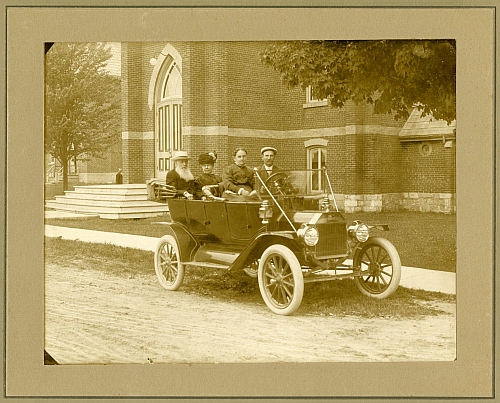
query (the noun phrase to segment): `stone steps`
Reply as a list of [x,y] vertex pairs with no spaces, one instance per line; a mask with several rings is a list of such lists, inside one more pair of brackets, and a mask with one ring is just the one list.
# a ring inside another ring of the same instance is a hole
[[56,196],[54,200],[46,200],[46,208],[68,212],[90,214],[98,214],[100,218],[112,219],[143,218],[158,216],[168,212],[168,208],[167,204],[147,200],[147,185],[135,184],[117,185],[111,184],[107,185],[75,186],[75,191],[66,191],[64,196]]

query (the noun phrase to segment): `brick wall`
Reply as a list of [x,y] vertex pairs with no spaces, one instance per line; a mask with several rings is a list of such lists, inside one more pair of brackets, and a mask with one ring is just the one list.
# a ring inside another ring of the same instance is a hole
[[410,142],[402,144],[402,193],[403,197],[402,204],[405,210],[415,211],[452,213],[456,211],[456,154],[455,141],[450,148],[444,147],[442,140],[425,142]]
[[300,90],[291,90],[282,85],[278,74],[261,63],[259,54],[265,47],[265,42],[229,42],[228,47],[228,66],[227,70],[228,94],[229,99],[228,106],[229,127],[268,130],[286,130],[293,127],[296,119],[293,112],[301,107]]
[[[192,157],[191,167],[195,176],[200,172],[196,160],[199,153],[216,150],[219,156],[215,171],[220,174],[224,166],[232,162],[232,150],[237,146],[244,146],[248,152],[248,166],[261,165],[260,147],[273,145],[280,150],[275,163],[285,169],[306,167],[307,156],[304,141],[317,137],[328,140],[327,153],[329,171],[334,191],[345,196],[348,205],[352,195],[356,199],[356,207],[376,207],[380,210],[404,208],[409,205],[404,194],[455,194],[455,149],[433,148],[434,152],[425,158],[418,152],[418,143],[401,143],[397,135],[404,123],[396,121],[389,115],[372,115],[372,105],[357,105],[348,102],[342,110],[324,106],[304,108],[305,92],[301,89],[290,89],[281,84],[279,74],[261,63],[259,54],[267,44],[262,42],[181,42],[172,44],[182,57],[183,102],[183,128],[189,127],[183,138],[184,148]],[[148,61],[157,57],[167,43],[129,43],[122,46],[123,132],[142,132],[154,131],[154,112],[149,110],[147,99],[153,66]],[[154,140],[123,140],[123,162],[126,183],[143,182],[154,175]],[[365,196],[373,196],[369,201]]]
[[126,140],[122,140],[123,160],[123,167],[124,165],[123,174],[123,183],[142,183],[144,180],[142,167],[143,161],[143,140],[128,140],[124,139]]
[[147,103],[148,85],[147,75],[144,74],[144,69],[147,68],[144,62],[143,47],[141,43],[122,43],[122,131],[129,132],[139,132],[151,130],[151,124],[152,116],[149,112]]
[[185,126],[227,126],[227,46],[225,42],[192,42],[185,45],[184,54],[182,62],[183,69],[182,73],[183,81],[183,121]]
[[[414,142],[402,143],[402,191],[407,193],[411,192],[416,193],[455,193],[455,172],[456,150],[455,146],[446,149],[442,141],[432,141],[430,142]],[[430,147],[425,153],[422,149],[422,145],[426,145]]]

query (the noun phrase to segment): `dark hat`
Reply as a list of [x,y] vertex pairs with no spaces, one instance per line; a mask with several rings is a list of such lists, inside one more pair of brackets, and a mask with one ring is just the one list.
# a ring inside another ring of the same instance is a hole
[[273,151],[273,152],[276,156],[277,152],[277,149],[273,147],[263,147],[261,150],[261,154],[262,154],[267,151]]
[[200,165],[209,164],[213,164],[215,163],[217,159],[217,154],[214,152],[210,152],[212,153],[204,153],[200,154],[198,158],[198,162]]

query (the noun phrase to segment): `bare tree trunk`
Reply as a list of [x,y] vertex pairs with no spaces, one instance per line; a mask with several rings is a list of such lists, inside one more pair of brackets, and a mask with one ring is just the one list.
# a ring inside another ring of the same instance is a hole
[[67,150],[64,150],[61,156],[61,160],[60,161],[62,165],[63,171],[63,191],[69,190],[68,189],[68,155],[66,151]]
[[64,191],[68,190],[68,162],[66,158],[65,164],[63,166],[63,189]]

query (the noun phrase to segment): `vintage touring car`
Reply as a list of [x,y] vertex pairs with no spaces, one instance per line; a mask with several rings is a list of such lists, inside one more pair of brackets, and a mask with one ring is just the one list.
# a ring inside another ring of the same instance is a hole
[[207,197],[203,200],[168,199],[171,222],[166,227],[166,234],[159,240],[154,257],[155,271],[161,286],[168,290],[176,290],[182,285],[186,266],[199,266],[217,269],[243,270],[251,276],[257,278],[262,297],[271,311],[283,315],[290,315],[298,309],[302,300],[305,283],[331,280],[349,277],[354,279],[361,293],[374,298],[386,298],[395,292],[399,284],[401,273],[401,265],[398,253],[393,244],[383,237],[370,236],[374,229],[389,230],[384,224],[368,225],[359,221],[347,222],[338,209],[327,169],[319,170],[281,171],[264,179],[255,171],[258,197],[230,200],[218,197]]

